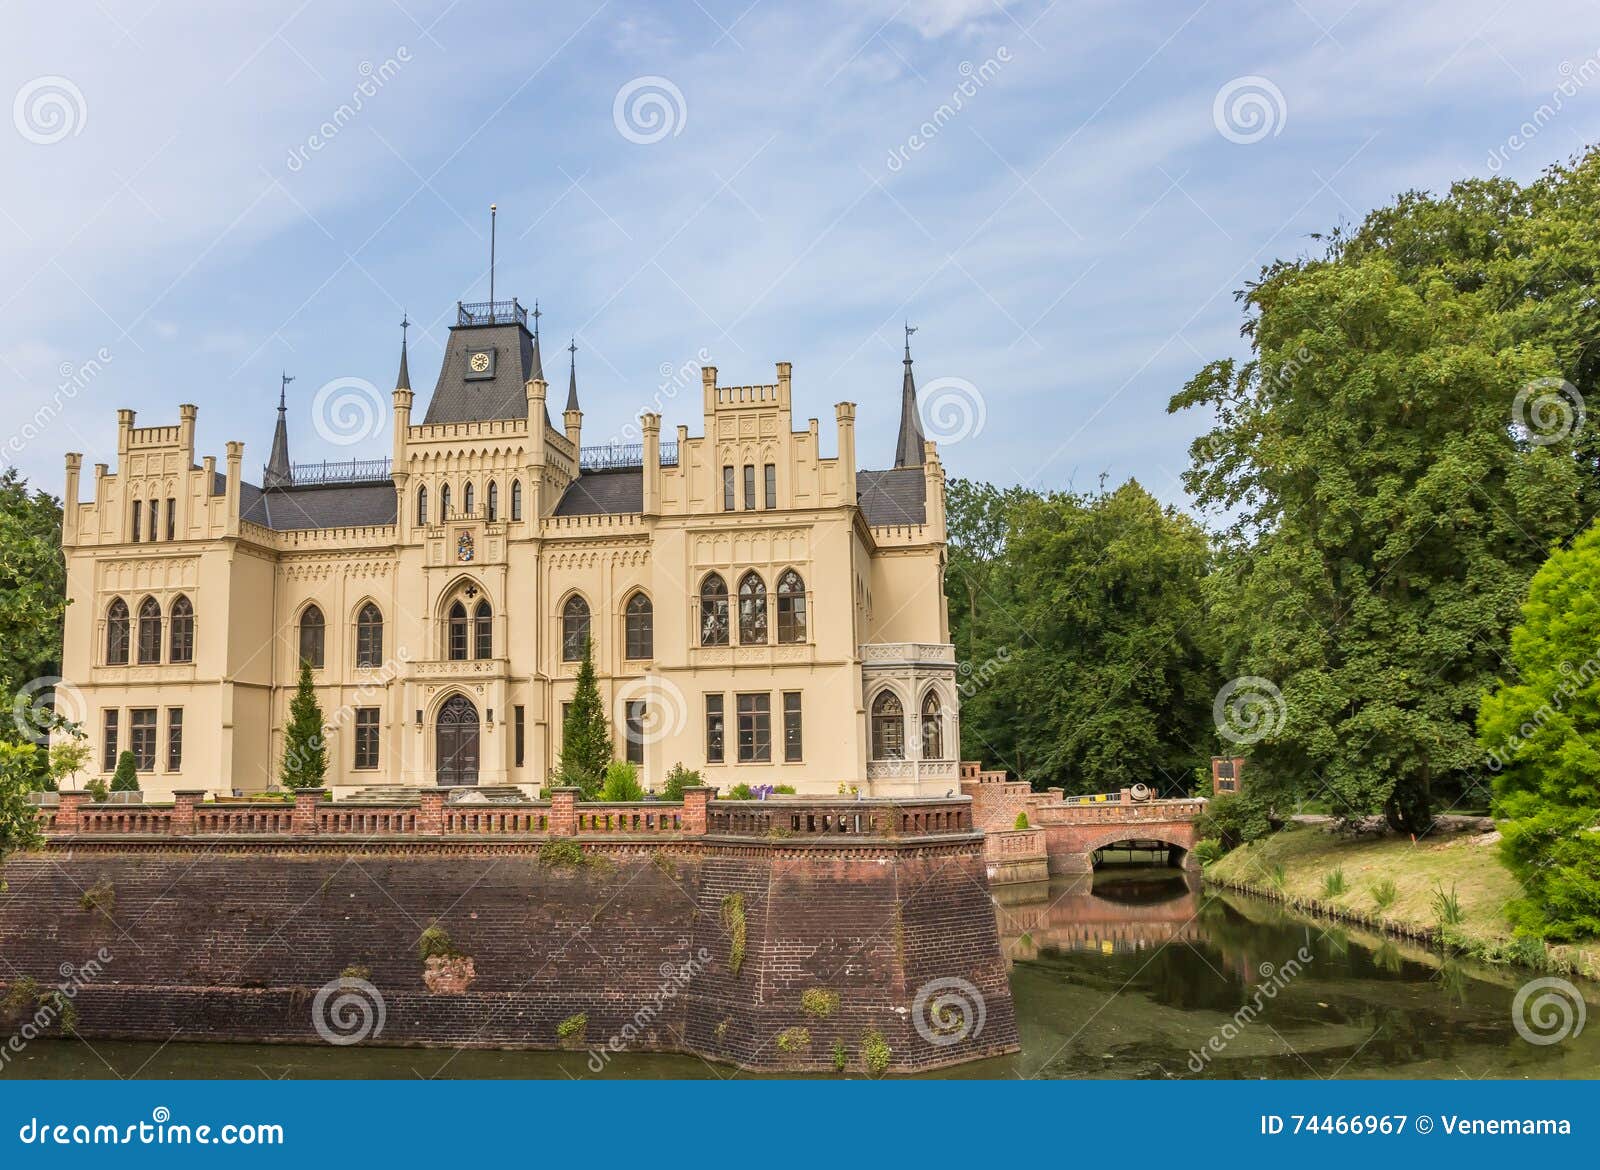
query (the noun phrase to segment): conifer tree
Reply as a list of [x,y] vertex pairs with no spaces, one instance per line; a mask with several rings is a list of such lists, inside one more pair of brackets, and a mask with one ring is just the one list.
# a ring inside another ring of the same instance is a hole
[[559,769],[559,780],[563,784],[580,788],[585,799],[595,799],[603,783],[605,770],[613,755],[609,728],[599,694],[592,658],[592,642],[586,637],[574,695],[563,724],[563,744]]
[[324,736],[324,718],[313,688],[310,663],[303,659],[296,693],[290,704],[290,719],[285,734],[284,756],[280,771],[280,783],[290,790],[321,787],[326,773],[326,746]]
[[136,759],[132,751],[125,750],[120,753],[109,790],[116,792],[135,792],[140,791],[137,775]]

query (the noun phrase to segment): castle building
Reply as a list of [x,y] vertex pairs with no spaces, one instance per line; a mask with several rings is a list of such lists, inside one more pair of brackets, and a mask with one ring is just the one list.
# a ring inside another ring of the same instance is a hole
[[791,365],[778,362],[773,384],[720,386],[714,366],[702,368],[703,428],[663,439],[660,413],[641,414],[638,443],[585,448],[574,353],[559,427],[551,420],[538,319],[514,301],[460,305],[426,412],[416,421],[404,334],[394,396],[392,458],[308,466],[291,461],[285,396],[259,487],[245,479],[243,443],[228,442],[224,464],[195,458],[196,406],[181,405],[176,425],[136,426],[133,410],[119,411],[117,466],[96,465],[89,500],[80,500],[81,454],[68,454],[63,532],[69,594],[63,672],[79,686],[95,771],[110,774],[121,751],[133,752],[145,793],[261,791],[277,785],[291,698],[306,660],[327,722],[328,785],[338,797],[391,786],[544,786],[560,760],[562,723],[587,641],[619,757],[637,762],[645,787],[657,787],[674,763],[701,770],[708,785],[792,785],[798,792],[942,796],[957,786],[959,696],[942,586],[945,552],[944,471],[919,422],[908,335],[893,467],[858,470],[854,404],[836,404],[832,455],[825,455],[817,419],[793,429]]

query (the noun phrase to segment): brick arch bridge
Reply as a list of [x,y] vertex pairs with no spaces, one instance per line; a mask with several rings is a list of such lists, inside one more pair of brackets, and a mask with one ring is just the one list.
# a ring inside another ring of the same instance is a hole
[[[1061,788],[1035,794],[1026,782],[1007,779],[1003,772],[980,771],[975,764],[964,764],[961,791],[973,799],[974,825],[989,834],[990,880],[1036,880],[1044,867],[1050,876],[1093,872],[1095,852],[1126,841],[1167,847],[1170,863],[1185,869],[1199,869],[1192,853],[1199,839],[1196,823],[1207,803],[1204,799],[1134,801],[1129,790],[1094,797],[1066,799]],[[1015,826],[1018,814],[1025,814],[1029,828],[1019,831]],[[1030,869],[1023,858],[1035,858]]]

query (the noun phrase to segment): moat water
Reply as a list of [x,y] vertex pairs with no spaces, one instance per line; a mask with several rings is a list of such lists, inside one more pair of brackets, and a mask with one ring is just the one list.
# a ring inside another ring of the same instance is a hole
[[[1179,870],[1113,865],[1088,878],[997,890],[997,916],[1021,1032],[1022,1052],[932,1074],[960,1078],[1482,1078],[1575,1078],[1600,1076],[1600,994],[1585,985],[1591,1026],[1556,1043],[1534,1043],[1519,1033],[1512,1015],[1515,996],[1531,974],[1444,958],[1427,950],[1297,916],[1265,901],[1235,894],[1203,895]],[[4,1077],[106,1078],[586,1078],[585,1054],[193,1043],[34,1041],[5,1069]],[[690,1056],[628,1055],[612,1059],[607,1077],[716,1079],[747,1075]]]

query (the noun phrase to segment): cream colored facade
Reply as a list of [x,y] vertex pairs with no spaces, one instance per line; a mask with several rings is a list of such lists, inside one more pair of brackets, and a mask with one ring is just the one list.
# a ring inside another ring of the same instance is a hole
[[[228,442],[224,462],[195,458],[196,406],[181,406],[176,425],[137,426],[133,410],[119,412],[117,466],[96,465],[84,501],[80,455],[67,455],[64,534],[69,598],[63,673],[80,687],[95,769],[108,775],[120,750],[137,752],[142,789],[154,799],[182,789],[252,792],[275,786],[309,610],[323,617],[320,663],[312,674],[328,726],[329,785],[338,797],[390,785],[543,786],[559,761],[562,709],[574,690],[572,599],[587,605],[594,658],[618,756],[635,753],[648,788],[680,761],[719,787],[792,784],[799,792],[942,795],[957,787],[958,695],[942,585],[945,554],[944,477],[934,443],[921,444],[907,354],[910,447],[923,449],[888,472],[858,472],[854,404],[835,406],[829,456],[816,418],[794,429],[790,364],[778,363],[772,384],[719,386],[715,367],[703,369],[701,434],[662,441],[660,415],[643,414],[638,449],[584,452],[575,377],[560,428],[551,423],[537,338],[515,303],[461,314],[435,394],[470,415],[484,352],[521,390],[514,414],[500,401],[482,417],[416,422],[405,360],[392,398],[394,445],[390,466],[289,470],[277,447],[262,488],[245,481],[243,444]],[[724,645],[712,583],[719,577],[730,595]],[[720,700],[722,760],[715,759],[714,709]]]

